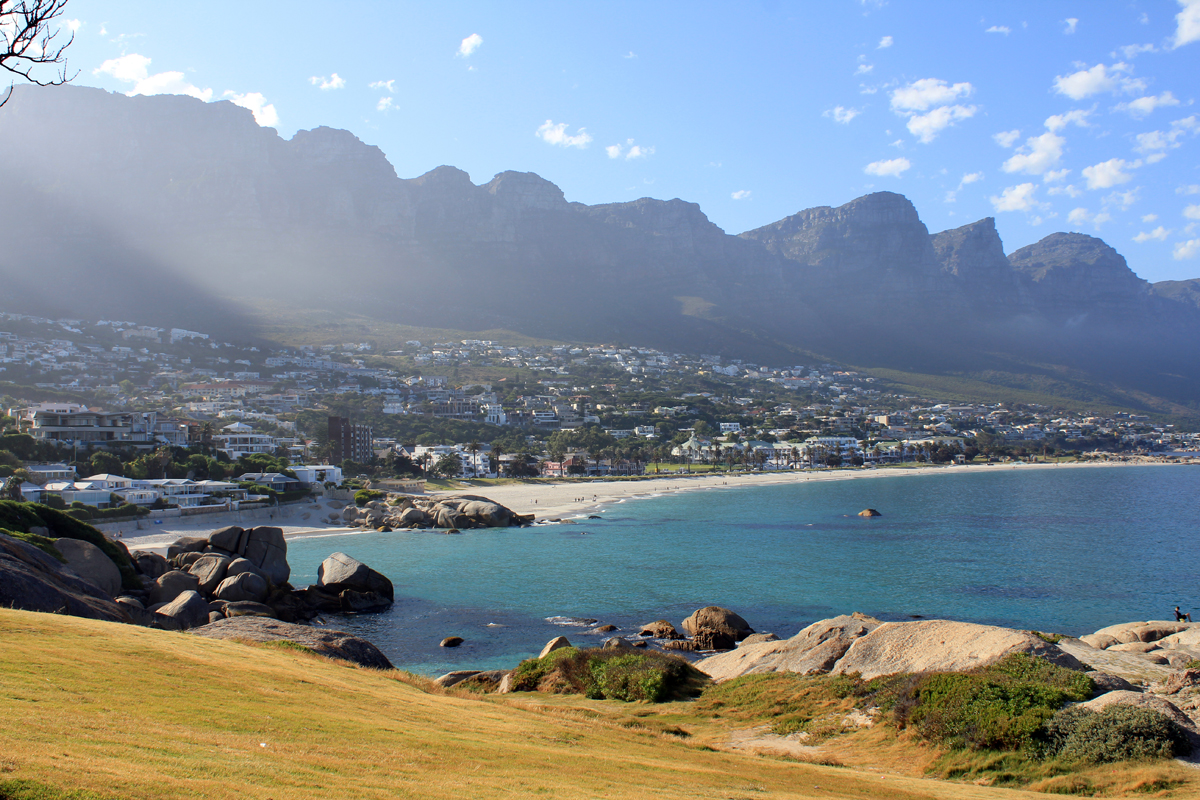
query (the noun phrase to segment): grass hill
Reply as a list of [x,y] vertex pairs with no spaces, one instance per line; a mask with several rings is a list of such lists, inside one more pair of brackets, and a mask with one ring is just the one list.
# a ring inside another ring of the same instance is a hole
[[[883,774],[713,749],[728,740],[729,730],[676,725],[679,720],[697,721],[693,702],[650,706],[537,694],[486,696],[433,688],[426,680],[400,672],[379,672],[330,661],[292,646],[257,646],[63,616],[0,609],[0,798],[51,800],[107,798],[489,798],[493,797],[830,798],[984,798],[1040,796],[1030,793],[911,777],[937,754],[933,748],[900,748],[878,736],[868,744]],[[1181,767],[1143,766],[1120,774],[1129,788],[1182,787]]]

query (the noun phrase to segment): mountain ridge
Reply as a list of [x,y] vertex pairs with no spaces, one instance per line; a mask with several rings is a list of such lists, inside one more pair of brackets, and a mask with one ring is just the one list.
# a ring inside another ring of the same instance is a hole
[[847,363],[938,372],[984,370],[1013,359],[1053,363],[1193,404],[1200,393],[1200,292],[1188,282],[1159,287],[1137,277],[1113,247],[1082,233],[1058,233],[1006,255],[992,217],[931,234],[910,200],[893,192],[874,192],[837,207],[816,207],[737,235],[724,232],[694,202],[648,198],[589,206],[568,201],[559,186],[533,173],[506,171],[477,186],[463,170],[443,165],[415,178],[400,178],[381,150],[344,131],[321,126],[284,139],[235,106],[173,96],[131,97],[83,87],[18,88],[0,116],[0,145],[8,155],[0,175],[15,190],[0,199],[10,234],[0,268],[29,309],[91,317],[95,308],[188,327],[209,323],[252,334],[265,298],[307,309],[429,324],[451,317],[459,328],[505,328],[529,335],[577,341],[624,341],[782,361],[806,351]]

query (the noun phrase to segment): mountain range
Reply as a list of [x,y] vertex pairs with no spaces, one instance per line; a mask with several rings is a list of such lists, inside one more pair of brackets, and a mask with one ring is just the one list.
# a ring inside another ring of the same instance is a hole
[[1184,414],[1200,411],[1200,281],[1145,282],[1131,271],[1121,255],[1098,237],[1058,232],[1007,255],[991,218],[932,235],[903,195],[878,191],[835,208],[815,207],[740,235],[726,234],[689,201],[650,199],[589,206],[567,201],[558,186],[532,173],[505,172],[477,187],[463,171],[444,165],[414,179],[400,179],[382,152],[346,131],[321,127],[284,139],[237,106],[179,96],[129,97],[91,87],[18,87],[0,115],[0,214],[5,232],[0,269],[6,287],[0,308],[56,316],[118,318],[246,336],[261,335],[265,308],[301,317],[314,312],[460,330],[504,330],[569,341],[620,341],[785,365],[826,359],[888,374],[922,375]]

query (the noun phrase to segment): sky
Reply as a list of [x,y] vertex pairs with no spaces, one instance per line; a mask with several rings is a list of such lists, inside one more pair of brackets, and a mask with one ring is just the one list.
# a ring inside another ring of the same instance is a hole
[[993,216],[1008,253],[1060,230],[1099,236],[1118,250],[1141,277],[1153,281],[1200,276],[1200,0],[941,2],[870,0],[706,2],[452,2],[256,0],[215,13],[214,4],[134,0],[69,0],[64,19],[76,38],[67,52],[75,83],[128,93],[175,93],[240,104],[283,137],[322,125],[344,129],[381,148],[401,178],[415,177],[445,163],[464,169],[478,185],[505,170],[534,172],[560,186],[568,200],[593,204],[649,197],[695,201],[715,224],[735,235],[815,206],[837,206],[875,190],[907,195],[932,233]]

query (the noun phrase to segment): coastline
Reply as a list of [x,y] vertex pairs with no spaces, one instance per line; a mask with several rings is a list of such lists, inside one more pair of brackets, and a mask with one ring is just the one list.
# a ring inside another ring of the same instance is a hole
[[[445,497],[467,494],[482,495],[521,514],[532,514],[538,522],[586,515],[618,502],[687,492],[825,481],[869,479],[898,479],[917,476],[952,474],[985,474],[1008,470],[1023,471],[1173,465],[1168,462],[1106,462],[1016,463],[849,469],[803,470],[758,473],[680,474],[655,476],[633,480],[582,479],[557,482],[528,481],[427,492],[427,497]],[[317,535],[356,534],[363,529],[325,523],[321,519],[338,510],[324,501],[279,507],[272,515],[247,519],[234,513],[164,520],[148,529],[128,530],[134,523],[123,525],[116,531],[105,525],[105,534],[124,543],[130,549],[164,551],[178,537],[200,535],[231,524],[270,524],[282,528],[286,539]]]

